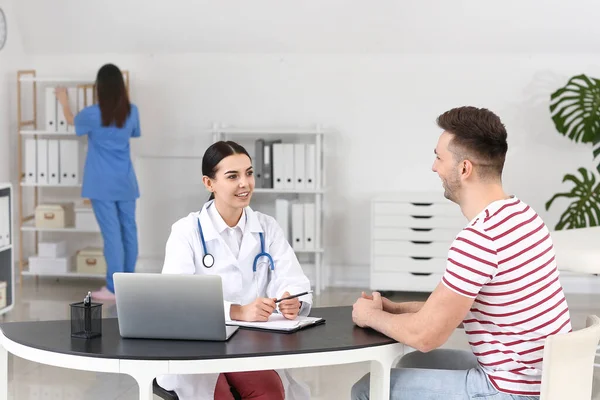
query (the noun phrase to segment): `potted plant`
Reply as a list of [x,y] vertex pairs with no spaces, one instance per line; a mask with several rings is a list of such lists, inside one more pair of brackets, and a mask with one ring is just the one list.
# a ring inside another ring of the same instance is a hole
[[[559,89],[551,95],[550,111],[555,125],[559,133],[578,143],[592,144],[593,157],[598,163],[596,168],[600,173],[600,80],[582,75],[573,76],[565,86]],[[588,227],[600,225],[600,184],[597,180],[595,171],[582,168],[577,169],[579,174],[566,174],[562,180],[573,184],[569,192],[557,193],[544,205],[547,211],[556,198],[565,197],[573,200],[565,210],[555,228],[557,230]]]

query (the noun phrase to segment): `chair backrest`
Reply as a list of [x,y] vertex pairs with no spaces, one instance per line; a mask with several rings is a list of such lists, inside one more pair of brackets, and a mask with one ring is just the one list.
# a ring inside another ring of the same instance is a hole
[[553,335],[546,338],[543,359],[543,368],[540,400],[589,400],[592,395],[592,386],[596,348],[600,339],[600,318],[594,315],[587,316],[586,328],[566,334]]

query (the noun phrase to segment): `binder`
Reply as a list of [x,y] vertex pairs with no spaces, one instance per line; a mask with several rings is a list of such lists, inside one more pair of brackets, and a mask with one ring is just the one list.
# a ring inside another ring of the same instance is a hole
[[294,181],[295,177],[294,154],[295,149],[294,144],[283,144],[284,158],[283,164],[285,181],[284,184],[284,188],[288,190],[294,190],[295,186]]
[[63,108],[60,102],[56,101],[56,128],[57,132],[63,133],[68,131],[67,123],[65,117]]
[[300,250],[304,249],[304,224],[303,220],[304,214],[304,205],[300,203],[294,203],[291,208],[292,224],[292,246],[294,250]]
[[273,156],[272,160],[273,178],[273,188],[278,189],[286,189],[287,186],[285,182],[285,157],[284,144],[280,143],[276,143],[272,145]]
[[52,139],[48,141],[48,183],[52,185],[58,185],[60,182],[59,156],[59,140]]
[[10,219],[9,200],[9,196],[0,197],[0,247],[8,246],[10,243]]
[[306,155],[305,153],[306,145],[302,144],[294,144],[294,173],[295,177],[294,182],[294,188],[297,190],[302,190],[306,188],[305,181],[305,173]]
[[308,250],[316,249],[316,208],[314,203],[305,203],[304,206],[304,248]]
[[291,235],[289,219],[290,219],[290,201],[286,199],[275,199],[275,218],[282,230],[285,238],[288,243],[292,242],[290,239]]
[[[74,115],[75,115],[79,112],[78,105],[78,92],[77,88],[73,87],[69,87],[67,90],[70,108],[73,114]],[[75,129],[73,125],[67,124],[67,132],[70,132],[75,133]]]
[[37,170],[38,174],[37,183],[40,185],[48,184],[48,139],[37,139]]
[[37,183],[37,146],[36,139],[25,139],[25,182],[31,184]]
[[253,166],[255,178],[255,188],[264,188],[263,166],[264,160],[263,155],[265,151],[265,141],[262,139],[257,139],[255,142],[255,152]]
[[85,91],[85,106],[90,106],[95,104],[94,87],[92,86],[86,86]]
[[263,155],[263,166],[262,170],[263,178],[263,188],[274,188],[273,165],[273,157],[274,155],[273,150],[273,146],[276,144],[281,143],[281,140],[274,140],[270,141],[265,141],[265,145]]
[[86,101],[85,97],[86,91],[85,93],[85,88],[81,86],[78,86],[76,90],[77,90],[77,113],[78,113],[85,108],[85,101]]
[[57,132],[57,102],[55,94],[55,88],[51,87],[47,87],[45,92],[46,124],[46,130],[52,132]]
[[305,185],[306,189],[311,189],[313,190],[317,188],[316,185],[316,144],[307,144],[306,147],[305,181]]
[[79,183],[79,154],[78,141],[74,140],[60,140],[59,149],[59,156],[60,182],[61,184],[70,185],[75,185]]

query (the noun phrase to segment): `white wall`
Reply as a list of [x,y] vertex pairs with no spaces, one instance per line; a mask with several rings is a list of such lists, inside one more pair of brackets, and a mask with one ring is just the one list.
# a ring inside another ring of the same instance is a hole
[[[111,61],[131,71],[132,97],[141,109],[143,138],[136,146],[138,154],[200,156],[211,140],[205,132],[215,120],[241,126],[306,125],[318,122],[339,131],[327,141],[328,185],[327,197],[328,257],[332,264],[364,266],[369,262],[369,199],[374,193],[391,190],[441,190],[439,180],[430,168],[439,131],[434,122],[438,114],[452,107],[466,104],[489,107],[501,116],[508,128],[510,148],[506,167],[505,182],[509,190],[531,204],[551,226],[555,224],[564,204],[557,203],[550,214],[544,210],[544,204],[553,194],[566,188],[560,183],[563,175],[581,166],[593,167],[590,149],[583,145],[575,145],[555,132],[548,111],[549,94],[577,73],[599,74],[600,56],[520,55],[484,56],[376,55],[166,55],[160,56],[77,55],[73,56],[32,56],[31,63],[41,74],[92,75],[101,63]],[[172,208],[170,216],[185,215],[194,201],[199,206],[206,196],[200,187],[181,189],[199,195],[193,201],[157,188],[161,185],[183,184],[174,177],[190,178],[183,167],[186,161],[172,167],[176,176],[167,174],[162,182],[156,180],[156,173],[140,172],[142,196],[169,196],[162,206]],[[169,222],[148,222],[158,218],[155,210],[150,214],[140,216],[145,229],[139,233],[148,253],[163,248]],[[143,168],[167,168],[162,161],[143,160]],[[194,181],[200,182],[198,169]]]
[[[366,281],[369,258],[369,199],[377,192],[393,190],[441,190],[440,182],[430,168],[439,131],[434,122],[438,114],[457,105],[485,106],[500,114],[509,131],[509,152],[504,180],[509,191],[531,204],[553,227],[567,203],[558,201],[548,213],[543,204],[555,193],[569,188],[561,183],[563,175],[583,166],[593,168],[591,148],[571,143],[555,131],[548,110],[550,94],[577,73],[600,76],[600,59],[588,37],[598,37],[596,25],[579,23],[594,12],[579,14],[580,19],[566,18],[576,7],[567,6],[539,11],[531,0],[521,10],[515,1],[499,7],[468,2],[472,8],[447,8],[442,1],[411,3],[416,14],[411,17],[410,7],[400,10],[389,2],[378,8],[344,7],[339,26],[343,35],[331,28],[336,23],[335,2],[328,2],[312,27],[307,5],[299,14],[267,8],[275,3],[267,1],[252,3],[256,9],[244,17],[249,5],[234,14],[235,7],[202,3],[193,11],[181,6],[174,12],[181,22],[166,22],[183,36],[177,41],[165,28],[163,37],[154,35],[161,23],[144,20],[155,12],[140,10],[131,29],[125,21],[133,0],[128,0],[112,30],[83,30],[80,36],[66,30],[56,32],[39,28],[23,15],[28,65],[42,75],[94,76],[99,65],[110,61],[131,72],[132,97],[141,111],[143,138],[134,146],[137,155],[201,156],[211,139],[204,131],[217,121],[239,126],[292,126],[320,123],[338,132],[327,138],[328,188],[326,199],[327,261],[344,269],[334,270],[334,281]],[[137,161],[142,193],[139,218],[141,249],[144,255],[161,254],[172,221],[201,206],[207,195],[189,183],[200,182],[198,163],[190,160],[170,163],[151,157]],[[110,21],[110,13],[90,4],[88,11],[100,21]],[[84,13],[83,3],[64,1],[72,12]],[[600,11],[600,5],[579,0],[580,5]],[[115,50],[110,53],[102,37],[105,32]],[[196,11],[199,23],[191,25],[188,15]],[[254,23],[261,14],[267,20],[257,29]],[[41,3],[45,13],[56,12]],[[323,35],[321,40],[313,34],[313,28]],[[212,30],[201,24],[210,19]],[[23,0],[22,8],[36,1]]]

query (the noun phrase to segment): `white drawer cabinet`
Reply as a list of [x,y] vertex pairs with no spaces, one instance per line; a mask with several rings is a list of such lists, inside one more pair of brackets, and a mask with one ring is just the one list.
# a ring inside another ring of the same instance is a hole
[[372,199],[371,210],[371,290],[421,291],[431,292],[439,283],[445,269],[448,251],[455,237],[466,225],[468,221],[461,213],[459,206],[445,199],[441,193],[408,192],[379,196]]

